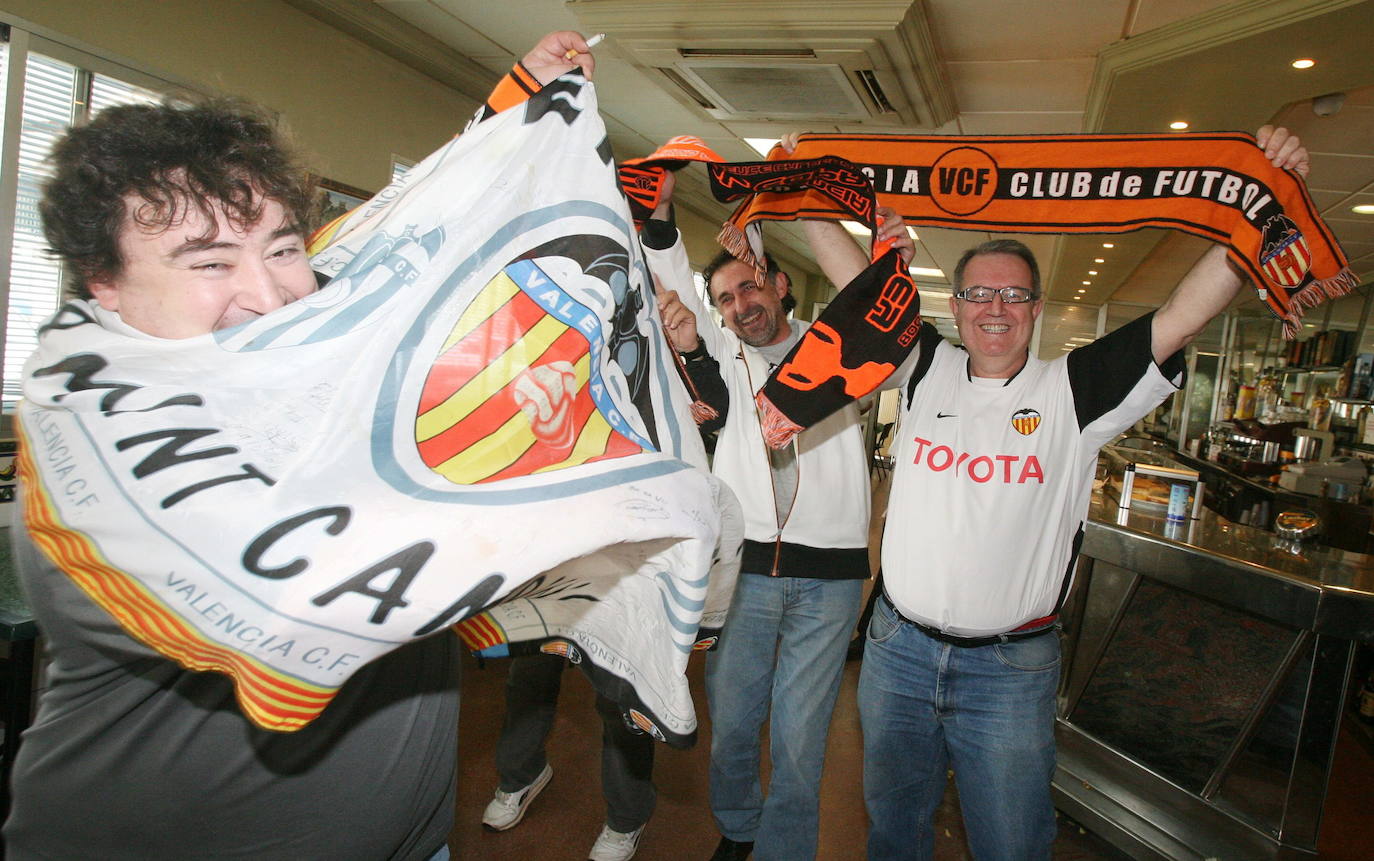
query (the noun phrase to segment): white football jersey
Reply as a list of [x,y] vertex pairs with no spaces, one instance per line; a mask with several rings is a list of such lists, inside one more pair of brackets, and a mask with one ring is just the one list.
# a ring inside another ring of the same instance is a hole
[[903,386],[904,403],[894,455],[895,469],[883,543],[882,566],[886,592],[903,616],[954,635],[974,637],[1011,631],[1056,612],[1081,539],[1099,449],[1174,392],[1184,377],[1181,352],[1170,358],[1162,371],[1151,356],[1151,315],[1146,315],[1097,341],[1049,362],[1032,357],[1011,380],[971,378],[966,352],[945,342],[927,325],[920,339],[921,360]]

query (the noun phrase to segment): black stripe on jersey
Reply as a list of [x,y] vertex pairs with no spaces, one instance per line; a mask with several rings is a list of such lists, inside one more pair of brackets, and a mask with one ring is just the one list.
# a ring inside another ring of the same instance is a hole
[[1054,607],[1054,614],[1058,615],[1062,610],[1074,578],[1076,564],[1085,536],[1084,524],[1080,522],[1072,544],[1070,556],[1063,575],[1060,592]]
[[[1098,340],[1069,352],[1067,369],[1080,431],[1096,420],[1117,407],[1137,385],[1153,361],[1152,346],[1152,319],[1155,312],[1151,311]],[[1168,358],[1160,368],[1166,378],[1173,379],[1186,371],[1181,350]]]
[[932,363],[938,345],[942,339],[935,327],[927,321],[923,321],[918,337],[916,349],[920,351],[919,359],[912,372],[906,387],[906,403],[910,404],[914,396],[914,388],[921,381],[928,371]]

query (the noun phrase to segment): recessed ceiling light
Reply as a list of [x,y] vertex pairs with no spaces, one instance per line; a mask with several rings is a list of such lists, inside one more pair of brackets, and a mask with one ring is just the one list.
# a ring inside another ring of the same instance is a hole
[[1175,121],[1170,123],[1170,129],[1181,131],[1182,130],[1186,130],[1189,126],[1188,122],[1179,120],[1181,121]]
[[928,277],[933,278],[943,278],[944,274],[942,270],[938,268],[916,267],[909,267],[908,271],[911,275]]
[[1099,273],[1095,270],[1090,270],[1089,269],[1088,274],[1092,276],[1095,276]]
[[1307,58],[1300,58],[1292,61],[1291,64],[1293,68],[1302,70],[1312,68],[1316,63],[1315,59]]
[[1374,214],[1374,204],[1360,204],[1352,207],[1352,212],[1359,214]]
[[1081,294],[1086,292],[1084,288],[1079,288],[1076,292],[1080,294]]
[[1098,264],[1106,262],[1104,258],[1095,258],[1093,263],[1098,263]]
[[1088,280],[1085,280],[1081,282],[1081,283],[1086,286],[1090,286],[1092,282]]
[[1102,247],[1106,248],[1110,248],[1109,249],[1114,247],[1114,243],[1104,243],[1103,242]]

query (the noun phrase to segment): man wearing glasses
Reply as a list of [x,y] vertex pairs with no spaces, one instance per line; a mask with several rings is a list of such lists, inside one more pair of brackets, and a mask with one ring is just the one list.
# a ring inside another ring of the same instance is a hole
[[[932,858],[934,813],[945,791],[947,768],[954,772],[972,853],[976,858],[1049,859],[1056,828],[1049,789],[1055,763],[1054,722],[1060,655],[1055,621],[1082,537],[1098,449],[1178,389],[1184,373],[1181,349],[1232,301],[1244,283],[1218,246],[1206,252],[1161,308],[1090,344],[1048,362],[1029,354],[1029,343],[1043,304],[1038,267],[1029,249],[1015,240],[994,240],[967,251],[954,270],[951,306],[964,349],[944,341],[927,323],[914,353],[889,382],[904,394],[882,556],[884,591],[870,622],[858,694],[865,746],[865,798],[870,820],[869,859]],[[847,284],[867,262],[834,223],[805,222],[828,278]],[[1256,138],[1274,165],[1307,173],[1307,151],[1286,130],[1264,127]]]

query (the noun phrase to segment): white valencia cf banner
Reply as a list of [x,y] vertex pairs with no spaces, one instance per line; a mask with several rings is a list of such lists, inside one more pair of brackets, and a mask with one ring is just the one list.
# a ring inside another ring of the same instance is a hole
[[471,647],[500,652],[523,642],[573,658],[642,728],[674,744],[690,744],[696,724],[683,671],[703,628],[719,628],[732,588],[742,530],[732,495],[703,471],[701,444],[657,318],[655,302],[589,83],[573,73],[452,141],[337,225],[312,265],[333,279],[318,293],[244,325],[183,341],[142,336],[85,301],[68,302],[46,326],[24,373],[21,461],[27,529],[45,553],[134,637],[188,668],[232,676],[244,714],[261,726],[288,731],[309,723],[357,668],[410,640],[460,629]]

